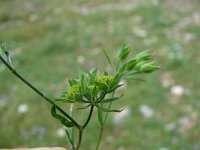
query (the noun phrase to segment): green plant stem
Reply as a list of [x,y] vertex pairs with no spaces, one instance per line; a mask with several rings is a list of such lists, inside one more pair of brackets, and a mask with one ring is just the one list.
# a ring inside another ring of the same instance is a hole
[[[69,130],[71,130],[71,143],[70,141],[72,148],[72,150],[75,150],[74,139],[74,128],[73,127]],[[73,104],[71,104],[70,107],[70,116],[73,117]],[[70,136],[69,135],[69,137],[70,137]]]
[[1,55],[0,54],[0,59],[12,73],[27,85],[34,91],[44,99],[48,102],[55,106],[61,113],[71,121],[78,127],[80,127],[80,125],[71,117],[64,111],[58,106],[49,98],[46,96],[34,86],[32,85],[34,84],[32,84],[18,73]]
[[82,136],[83,130],[82,128],[79,128],[79,138],[78,143],[75,150],[79,150],[82,140]]
[[[103,124],[101,127],[99,136],[98,141],[96,146],[96,150],[100,149],[99,148],[100,143],[102,138],[103,133],[105,124],[107,120],[108,116],[109,111],[108,113],[107,111],[104,119]],[[112,102],[110,102],[108,108],[109,110],[111,108],[112,104]],[[115,91],[112,93],[112,97],[114,97]]]
[[93,104],[90,109],[90,111],[87,119],[85,123],[82,128],[84,129],[86,127],[90,120],[93,112],[94,106]]

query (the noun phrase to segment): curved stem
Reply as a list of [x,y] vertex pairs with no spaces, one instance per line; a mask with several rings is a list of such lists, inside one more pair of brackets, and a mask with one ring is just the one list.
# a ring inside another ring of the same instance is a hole
[[89,115],[84,125],[83,124],[83,129],[86,127],[90,120],[93,112],[94,106],[95,105],[92,105],[90,111]]
[[48,102],[55,106],[60,112],[70,120],[77,126],[80,127],[80,125],[71,117],[64,111],[51,100],[51,99],[46,96],[33,85],[27,80],[18,73],[5,59],[0,55],[0,59],[12,73],[27,85],[34,91],[44,99]]

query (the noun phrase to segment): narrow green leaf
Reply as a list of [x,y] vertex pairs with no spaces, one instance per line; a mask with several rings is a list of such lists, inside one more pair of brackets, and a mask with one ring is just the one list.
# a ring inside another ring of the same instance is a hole
[[91,104],[89,104],[83,107],[77,108],[76,110],[86,109],[87,108],[91,106]]
[[75,98],[76,102],[81,101],[83,96],[82,95],[81,93],[77,94],[76,94]]
[[60,120],[61,123],[66,127],[70,127],[77,126],[75,124],[64,117],[58,114],[57,114],[56,110],[56,106],[54,104],[51,109],[51,112],[52,116]]
[[115,97],[106,99],[100,102],[101,103],[109,103],[120,99],[123,95],[119,96],[121,97]]
[[108,86],[106,84],[98,82],[95,82],[96,86],[103,91],[107,91],[108,90]]
[[80,84],[79,83],[78,81],[74,79],[69,79],[71,80],[68,80],[70,86],[72,86],[76,84]]
[[109,56],[106,52],[105,50],[103,51],[106,58],[107,62],[110,66],[111,68],[112,66],[112,62]]
[[61,121],[61,122],[64,126],[69,128],[72,127],[76,126],[73,122],[64,120]]
[[85,73],[82,73],[81,80],[81,90],[84,94],[85,93],[88,85],[87,81],[87,77]]
[[146,80],[139,78],[134,77],[136,76],[127,76],[124,78],[129,79],[139,81],[146,82]]
[[127,66],[125,63],[124,65],[122,65],[119,69],[118,73],[121,74],[123,74],[126,69],[126,65]]
[[108,93],[110,93],[114,91],[120,87],[124,85],[125,84],[121,84],[117,85],[111,89],[109,89]]
[[103,114],[101,110],[99,108],[98,111],[98,121],[101,128],[103,125]]
[[91,81],[95,81],[95,76],[92,74],[88,72],[89,78],[90,76]]
[[120,81],[123,74],[117,74],[114,78],[109,88],[110,89],[112,89],[118,85]]
[[10,53],[8,51],[4,50],[4,51],[6,55],[7,61],[10,65],[13,69],[14,67],[11,60],[10,55]]
[[98,73],[98,68],[96,68],[92,70],[91,73],[92,76],[96,77]]
[[72,103],[76,102],[68,99],[67,100],[64,96],[62,97],[61,97],[54,99],[54,101],[66,103]]
[[104,75],[107,76],[109,75],[107,71],[104,71]]
[[104,112],[119,112],[123,111],[123,109],[121,110],[114,110],[105,108],[98,105],[95,105],[97,108]]

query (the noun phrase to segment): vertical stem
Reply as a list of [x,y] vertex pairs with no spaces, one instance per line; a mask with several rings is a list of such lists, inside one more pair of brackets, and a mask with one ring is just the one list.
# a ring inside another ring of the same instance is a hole
[[[103,123],[102,127],[101,127],[99,136],[97,145],[96,146],[96,150],[100,149],[99,148],[100,143],[102,138],[103,133],[105,124],[107,120],[108,116],[109,111],[108,113],[107,111],[103,122]],[[109,110],[111,108],[112,104],[112,102],[110,102],[108,108]],[[112,93],[112,97],[114,97],[115,91]]]
[[[72,126],[71,131],[71,145],[73,150],[75,150],[74,139],[74,128]],[[70,107],[70,117],[73,117],[73,104],[71,104]]]
[[82,140],[82,136],[83,130],[82,128],[79,128],[79,138],[77,146],[75,150],[79,150]]

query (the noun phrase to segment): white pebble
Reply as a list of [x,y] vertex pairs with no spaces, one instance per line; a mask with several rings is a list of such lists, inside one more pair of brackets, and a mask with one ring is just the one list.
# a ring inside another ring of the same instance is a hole
[[18,113],[22,114],[27,112],[28,110],[29,109],[27,104],[23,104],[19,105],[17,109],[18,111]]
[[83,56],[78,56],[77,58],[77,62],[81,64],[85,61],[85,57]]
[[166,124],[165,129],[167,131],[172,131],[176,129],[176,124],[173,122]]
[[66,133],[64,128],[60,128],[56,130],[58,131],[56,132],[58,137],[64,137]]
[[184,93],[184,88],[182,86],[178,85],[174,86],[171,88],[171,94],[175,96],[182,96]]
[[146,105],[141,105],[140,107],[140,111],[144,117],[149,118],[153,117],[154,115],[154,110],[150,107]]

